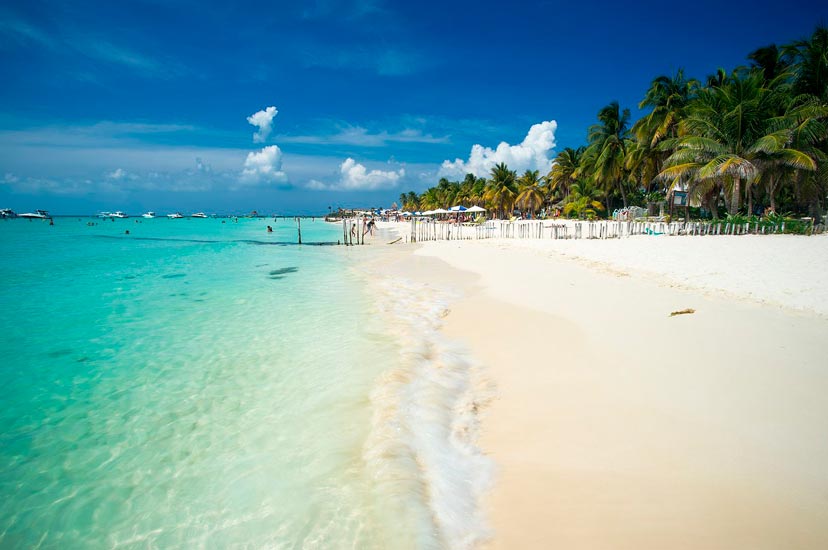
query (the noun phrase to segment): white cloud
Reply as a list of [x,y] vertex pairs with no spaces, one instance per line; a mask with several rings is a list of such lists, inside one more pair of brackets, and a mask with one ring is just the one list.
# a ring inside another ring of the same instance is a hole
[[306,188],[313,190],[333,190],[333,187],[326,184],[325,183],[315,179],[311,179],[306,185]]
[[331,185],[312,178],[306,185],[307,189],[320,190],[357,191],[368,191],[394,188],[405,175],[405,169],[384,171],[375,169],[370,171],[362,164],[358,163],[352,158],[348,158],[339,166],[339,179]]
[[511,145],[503,141],[494,149],[477,144],[472,147],[468,161],[464,161],[458,158],[452,162],[447,160],[443,162],[438,174],[441,177],[461,177],[467,173],[472,173],[479,177],[489,176],[492,167],[501,162],[506,163],[510,169],[520,172],[528,169],[533,170],[538,170],[544,175],[551,169],[552,161],[552,151],[555,146],[555,133],[557,126],[556,121],[544,121],[531,127],[522,143],[517,145]]
[[248,117],[247,116],[247,121],[258,128],[258,131],[254,133],[253,138],[255,143],[264,143],[272,130],[272,125],[274,117],[279,113],[275,106],[270,106],[263,110],[259,111]]
[[212,171],[212,166],[208,163],[204,161],[201,157],[196,157],[195,162],[196,160],[196,168],[197,172],[201,173],[208,174]]
[[282,183],[287,182],[287,175],[282,170],[282,152],[277,145],[265,146],[261,151],[248,153],[240,179],[242,183],[249,184],[272,183]]
[[310,144],[336,144],[353,145],[367,147],[382,147],[392,143],[412,143],[435,144],[447,143],[449,140],[448,136],[436,136],[425,133],[418,129],[407,128],[395,133],[390,133],[386,131],[372,132],[362,126],[350,126],[340,129],[336,134],[318,135],[296,135],[292,136],[284,135],[278,138],[280,142]]
[[126,178],[126,173],[123,169],[119,168],[107,174],[107,178],[115,180],[119,180],[124,178],[125,176]]

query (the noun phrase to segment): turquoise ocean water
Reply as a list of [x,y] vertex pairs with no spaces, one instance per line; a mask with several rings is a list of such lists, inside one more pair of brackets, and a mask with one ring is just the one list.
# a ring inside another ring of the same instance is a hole
[[[56,218],[54,227],[43,221],[0,220],[0,461],[0,548],[227,548],[418,548],[443,546],[427,519],[432,515],[421,491],[402,495],[417,479],[400,482],[407,474],[384,468],[385,452],[365,450],[378,415],[371,401],[378,380],[399,354],[399,344],[383,331],[370,312],[372,299],[346,265],[345,247],[277,245],[296,242],[295,222],[258,219],[109,220]],[[304,241],[336,241],[341,228],[307,220],[302,225]]]

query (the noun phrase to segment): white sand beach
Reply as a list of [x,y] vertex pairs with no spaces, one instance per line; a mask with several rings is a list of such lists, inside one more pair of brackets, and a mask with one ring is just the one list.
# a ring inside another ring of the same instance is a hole
[[[828,547],[828,369],[828,289],[818,284],[828,268],[827,237],[646,237],[606,241],[533,241],[499,240],[426,243],[393,248],[387,273],[454,289],[461,298],[449,306],[443,331],[468,349],[496,386],[497,397],[482,413],[481,448],[497,463],[497,481],[483,503],[494,534],[488,548],[617,548],[767,549]],[[696,313],[670,317],[671,312],[689,308]]]

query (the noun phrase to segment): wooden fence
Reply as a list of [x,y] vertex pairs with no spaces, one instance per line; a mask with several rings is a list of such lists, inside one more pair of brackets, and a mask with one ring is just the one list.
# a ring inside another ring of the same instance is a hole
[[[772,225],[764,223],[731,223],[726,221],[666,222],[632,221],[587,221],[563,223],[547,220],[517,221],[488,221],[480,225],[467,225],[437,222],[433,220],[415,219],[410,222],[410,234],[406,238],[410,242],[445,240],[471,240],[495,238],[530,239],[609,239],[627,237],[636,235],[695,236],[763,234],[786,233],[785,221]],[[825,225],[811,225],[804,232],[808,235],[825,232]]]

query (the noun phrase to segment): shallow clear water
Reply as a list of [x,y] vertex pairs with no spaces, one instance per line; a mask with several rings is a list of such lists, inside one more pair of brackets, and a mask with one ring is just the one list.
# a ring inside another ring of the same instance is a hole
[[[0,448],[0,546],[57,548],[146,547],[406,548],[428,546],[429,536],[420,532],[421,501],[405,507],[390,505],[401,496],[379,483],[363,456],[372,423],[371,393],[377,379],[397,354],[397,346],[365,311],[370,299],[344,265],[343,247],[271,245],[296,241],[295,222],[258,219],[108,220],[57,218],[53,227],[42,221],[0,220]],[[336,241],[340,229],[317,220],[302,222],[303,241]]]

